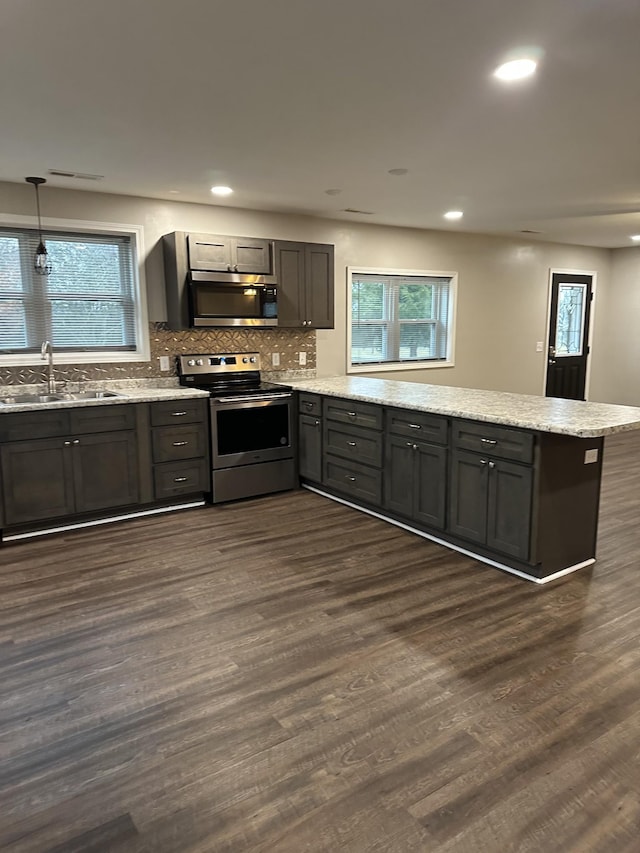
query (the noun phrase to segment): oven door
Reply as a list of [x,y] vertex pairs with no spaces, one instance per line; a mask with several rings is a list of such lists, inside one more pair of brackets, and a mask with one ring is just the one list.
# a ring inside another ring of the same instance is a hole
[[267,397],[247,397],[211,398],[212,468],[218,469],[284,459],[293,457],[292,408],[292,394],[288,392],[276,393]]

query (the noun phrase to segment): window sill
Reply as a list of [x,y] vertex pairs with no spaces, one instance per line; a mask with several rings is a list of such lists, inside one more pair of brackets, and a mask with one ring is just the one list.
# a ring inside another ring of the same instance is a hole
[[440,368],[450,368],[456,366],[453,361],[425,361],[421,362],[389,362],[373,364],[367,364],[349,365],[347,369],[347,374],[375,373],[384,372],[396,372],[416,370],[426,370]]

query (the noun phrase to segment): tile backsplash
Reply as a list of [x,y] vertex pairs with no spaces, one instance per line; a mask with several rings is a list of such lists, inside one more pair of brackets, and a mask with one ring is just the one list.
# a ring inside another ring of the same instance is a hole
[[[262,358],[262,371],[271,375],[293,373],[303,376],[314,376],[316,365],[316,333],[312,330],[268,328],[264,329],[219,329],[172,331],[168,329],[166,323],[152,323],[149,330],[151,358],[149,362],[82,364],[57,364],[54,351],[55,376],[58,381],[145,379],[163,378],[176,375],[175,356],[189,353],[236,352],[259,352]],[[0,367],[0,385],[34,385],[46,382],[46,363],[15,367],[7,366]],[[159,371],[159,356],[170,356],[171,369],[169,373]],[[272,368],[271,354],[277,352],[280,356],[280,366]],[[300,352],[306,353],[306,364],[302,367],[297,359]]]

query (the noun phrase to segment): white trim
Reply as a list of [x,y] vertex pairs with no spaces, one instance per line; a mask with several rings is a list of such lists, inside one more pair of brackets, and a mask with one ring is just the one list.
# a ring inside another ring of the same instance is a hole
[[522,571],[506,565],[447,541],[405,523],[383,515],[373,510],[368,509],[336,496],[303,482],[302,487],[335,501],[394,525],[450,549],[512,574],[540,585],[542,585],[595,563],[595,558],[591,558],[585,561],[568,567],[545,577],[541,578],[528,574]]
[[31,538],[73,530],[116,522],[141,517],[197,507],[205,505],[205,500],[162,507],[128,513],[118,516],[114,516],[82,522],[78,522],[49,528],[36,530],[23,533],[10,534],[2,537],[2,542],[7,542]]
[[589,320],[589,326],[587,344],[588,349],[585,382],[585,399],[589,401],[589,394],[591,377],[592,351],[594,332],[594,321],[597,293],[597,271],[555,268],[550,268],[548,280],[548,294],[546,318],[546,346],[544,352],[544,364],[542,388],[542,396],[546,396],[550,333],[550,319],[553,274],[590,276],[592,296]]
[[[137,348],[136,352],[95,351],[90,353],[82,352],[70,353],[54,352],[55,364],[116,363],[150,361],[150,348],[146,282],[144,264],[145,251],[144,246],[144,228],[140,225],[95,221],[48,218],[43,230],[52,229],[63,231],[97,234],[104,233],[132,237],[136,262],[134,270],[134,295],[136,307],[135,315]],[[0,366],[21,366],[41,364],[41,359],[38,353],[0,355]],[[34,218],[26,216],[0,213],[0,227],[34,227]]]
[[[424,370],[440,368],[449,368],[455,366],[455,336],[457,307],[458,273],[454,271],[447,271],[392,269],[378,267],[346,266],[347,277],[346,282],[347,315],[346,332],[346,375],[352,374],[401,371],[410,370]],[[447,352],[445,360],[435,361],[366,363],[353,365],[351,361],[352,329],[352,304],[351,295],[353,274],[376,274],[392,276],[412,276],[449,278],[450,282],[450,306],[449,333],[447,337]]]

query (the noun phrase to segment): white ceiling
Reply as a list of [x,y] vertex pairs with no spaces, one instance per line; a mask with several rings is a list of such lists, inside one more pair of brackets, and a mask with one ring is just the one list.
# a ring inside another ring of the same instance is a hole
[[[512,234],[527,229],[541,232],[540,239],[608,247],[631,246],[630,234],[640,234],[640,1],[631,0],[182,0],[3,0],[0,34],[0,114],[2,121],[0,180],[19,182],[27,175],[46,175],[51,168],[105,175],[101,183],[48,177],[57,186],[426,228]],[[509,52],[527,44],[544,51],[536,78],[507,87],[490,74]],[[236,191],[228,200],[214,199],[208,190],[213,183],[230,184]],[[451,207],[465,210],[461,223],[447,223],[441,215]],[[341,213],[346,207],[374,212],[370,216]],[[404,177],[387,174],[393,168],[409,169]]]

